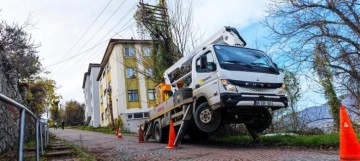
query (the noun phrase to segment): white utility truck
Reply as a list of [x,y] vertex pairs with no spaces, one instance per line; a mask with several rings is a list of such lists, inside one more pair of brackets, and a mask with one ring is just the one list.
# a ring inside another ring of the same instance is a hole
[[159,142],[166,142],[168,138],[170,120],[172,121],[177,132],[177,136],[174,144],[177,145],[186,134],[193,139],[205,139],[216,132],[222,125],[234,123],[239,124],[243,123],[251,135],[254,141],[259,141],[258,133],[268,128],[272,121],[272,111],[282,108],[287,107],[287,99],[285,92],[283,81],[283,77],[275,63],[262,51],[243,47],[247,44],[246,43],[235,28],[229,27],[224,27],[217,33],[192,52],[187,54],[164,72],[164,82],[157,85],[155,92],[157,104],[154,108],[150,109],[149,117],[142,126],[145,140],[152,138]]

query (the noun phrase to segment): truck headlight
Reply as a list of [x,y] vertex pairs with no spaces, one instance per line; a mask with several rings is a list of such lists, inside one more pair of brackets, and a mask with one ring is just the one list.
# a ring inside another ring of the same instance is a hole
[[236,86],[230,83],[228,80],[222,79],[221,82],[224,87],[227,91],[236,92],[237,92]]
[[280,88],[278,92],[278,95],[286,95],[286,91],[285,84],[283,84]]

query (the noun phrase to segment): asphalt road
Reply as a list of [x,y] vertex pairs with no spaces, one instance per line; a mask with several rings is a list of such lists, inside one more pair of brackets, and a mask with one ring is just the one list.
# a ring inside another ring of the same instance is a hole
[[106,161],[111,160],[124,160],[163,161],[163,160],[182,161],[194,160],[199,161],[207,160],[218,161],[339,161],[339,151],[325,151],[309,149],[290,149],[282,147],[277,148],[263,147],[239,146],[214,145],[204,144],[181,144],[178,148],[171,150],[165,148],[167,144],[163,144],[152,142],[138,143],[138,138],[135,136],[127,135],[123,135],[123,139],[119,139],[114,135],[78,130],[69,129],[61,130],[55,130],[51,129],[51,132],[59,138],[70,142],[85,149],[98,159]]

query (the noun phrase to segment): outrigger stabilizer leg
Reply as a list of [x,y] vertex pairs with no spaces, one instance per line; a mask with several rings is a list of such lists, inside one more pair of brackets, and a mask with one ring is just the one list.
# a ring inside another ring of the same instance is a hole
[[192,117],[192,105],[191,103],[187,105],[183,105],[183,108],[187,108],[185,112],[184,116],[177,135],[174,143],[174,146],[177,146],[179,142],[180,144],[181,142],[181,141],[186,131],[186,129]]
[[246,126],[246,128],[250,134],[253,139],[252,143],[256,144],[259,143],[260,143],[260,139],[258,133],[257,134],[256,130],[249,128]]

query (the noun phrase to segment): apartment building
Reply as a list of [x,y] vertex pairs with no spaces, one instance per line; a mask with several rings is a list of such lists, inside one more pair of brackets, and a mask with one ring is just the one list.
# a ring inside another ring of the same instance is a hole
[[90,63],[88,67],[88,71],[84,73],[84,75],[82,87],[85,99],[85,118],[84,122],[87,123],[88,121],[89,125],[89,126],[98,127],[100,124],[100,115],[99,88],[99,84],[97,80],[97,77],[99,72],[101,68],[101,64],[94,64]]
[[155,106],[155,99],[154,82],[149,78],[152,74],[151,69],[147,68],[145,64],[151,63],[150,49],[152,41],[148,40],[118,39],[111,39],[109,42],[101,62],[101,68],[97,78],[99,82],[100,108],[100,114],[101,126],[108,126],[111,122],[111,116],[116,121],[120,116],[123,121],[125,130],[132,132],[137,132],[137,126],[145,120],[148,116],[149,107]]

